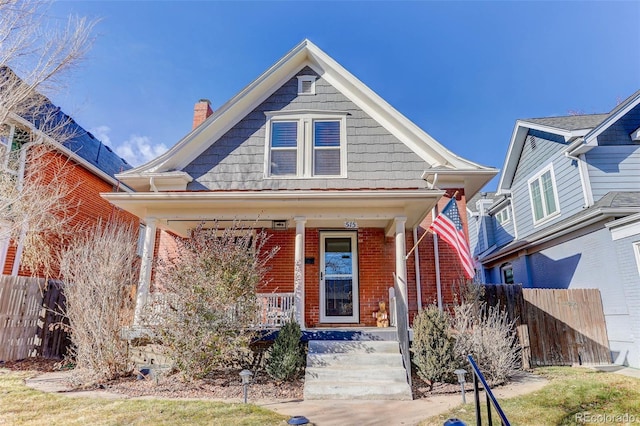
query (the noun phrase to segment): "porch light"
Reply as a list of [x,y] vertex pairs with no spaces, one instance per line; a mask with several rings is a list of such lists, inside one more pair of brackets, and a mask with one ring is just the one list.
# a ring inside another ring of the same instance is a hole
[[251,377],[254,375],[251,371],[244,369],[239,374],[241,378],[243,387],[244,402],[246,405],[247,401],[247,397],[248,387],[251,382]]
[[453,372],[457,375],[458,381],[458,382],[461,386],[461,389],[463,404],[466,404],[465,390],[464,387],[466,380],[465,381],[466,370],[462,369],[458,369]]

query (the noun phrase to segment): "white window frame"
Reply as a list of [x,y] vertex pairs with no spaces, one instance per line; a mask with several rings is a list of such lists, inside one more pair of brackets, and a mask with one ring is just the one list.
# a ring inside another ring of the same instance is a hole
[[[502,265],[501,264],[500,271],[502,283],[507,284],[514,284],[515,282],[513,268],[513,263],[509,262]],[[512,283],[508,283],[506,282],[505,273],[507,270],[511,270],[511,278],[513,282]]]
[[[297,76],[298,82],[298,95],[315,95],[316,93],[316,81],[317,77],[312,75],[303,75],[301,76]],[[303,89],[303,83],[306,82],[311,82],[310,92],[304,92]]]
[[495,214],[496,221],[501,225],[504,225],[509,223],[511,219],[510,210],[508,205],[497,212]]
[[[265,178],[270,179],[330,179],[347,177],[347,149],[346,122],[347,112],[341,111],[279,111],[275,112],[266,112],[265,150],[264,171]],[[340,121],[340,175],[314,175],[314,125],[315,121]],[[272,123],[279,121],[297,121],[297,163],[295,175],[271,175],[271,135]]]
[[[538,226],[549,221],[553,218],[560,215],[561,213],[560,205],[558,196],[553,164],[551,163],[528,180],[527,187],[529,195],[532,219],[534,226]],[[547,214],[547,208],[544,196],[544,192],[542,182],[542,176],[546,174],[549,171],[551,180],[554,200],[557,209],[553,212]],[[543,211],[543,216],[539,219],[536,220],[535,215],[535,207],[531,185],[534,181],[538,181],[540,186],[541,194],[541,200]]]
[[8,168],[11,150],[13,143],[16,128],[14,124],[5,123],[1,125],[5,125],[9,127],[9,135],[6,143],[0,142],[0,145],[5,147],[4,152],[0,153],[0,165],[3,169],[9,173],[17,175],[19,171]]
[[632,244],[635,256],[635,258],[638,270],[638,274],[640,275],[640,241],[636,241],[638,242],[633,242]]

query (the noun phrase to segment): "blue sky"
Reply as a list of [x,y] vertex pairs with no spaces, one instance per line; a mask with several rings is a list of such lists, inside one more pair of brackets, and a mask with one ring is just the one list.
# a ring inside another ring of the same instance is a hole
[[[86,61],[73,75],[67,90],[51,97],[58,105],[135,166],[171,147],[190,131],[194,103],[201,98],[209,98],[215,110],[307,37],[383,98],[453,152],[481,164],[501,168],[516,119],[583,113],[607,112],[640,87],[640,2],[293,2],[218,2],[208,1],[192,2],[58,1],[51,12],[61,17],[71,13],[101,19],[96,28],[96,41]],[[495,189],[495,178],[487,189]]]

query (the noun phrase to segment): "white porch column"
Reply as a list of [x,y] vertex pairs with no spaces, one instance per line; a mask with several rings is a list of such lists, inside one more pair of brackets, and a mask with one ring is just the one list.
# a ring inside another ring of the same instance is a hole
[[406,250],[405,227],[406,221],[406,217],[394,217],[395,227],[395,245],[396,251],[395,255],[396,261],[396,266],[395,271],[400,292],[404,301],[405,307],[407,314],[407,326],[408,324],[408,300],[407,281],[406,262],[405,258]]
[[304,293],[305,277],[304,268],[305,246],[305,231],[306,217],[293,217],[296,224],[296,227],[294,261],[294,287],[295,309],[295,319],[303,330],[305,328],[304,307]]
[[150,286],[152,268],[155,246],[156,222],[156,218],[146,218],[145,221],[146,224],[142,251],[140,272],[137,291],[136,304],[134,316],[134,326],[139,326],[141,323],[143,310],[147,302]]

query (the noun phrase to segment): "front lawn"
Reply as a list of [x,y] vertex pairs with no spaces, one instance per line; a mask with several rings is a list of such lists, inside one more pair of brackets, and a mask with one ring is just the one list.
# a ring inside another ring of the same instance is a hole
[[55,394],[46,394],[29,388],[24,385],[24,379],[33,376],[35,372],[18,372],[0,369],[0,424],[27,425],[55,424],[60,425],[177,425],[279,425],[286,424],[287,417],[250,404],[230,404],[217,402],[151,399],[139,400],[88,398],[73,398]]
[[[506,399],[499,399],[502,408],[512,425],[574,425],[594,423],[617,424],[640,423],[640,380],[616,374],[599,372],[584,368],[557,367],[536,368],[536,373],[550,380],[549,384],[540,390],[527,395]],[[420,425],[442,425],[447,418],[456,417],[470,425],[476,423],[473,403],[460,406],[442,415],[427,419]],[[481,393],[482,412],[486,414],[485,395]],[[493,417],[494,424],[500,424],[499,417],[494,412]],[[467,401],[473,401],[473,394],[467,393]],[[482,424],[486,424],[486,415]]]

